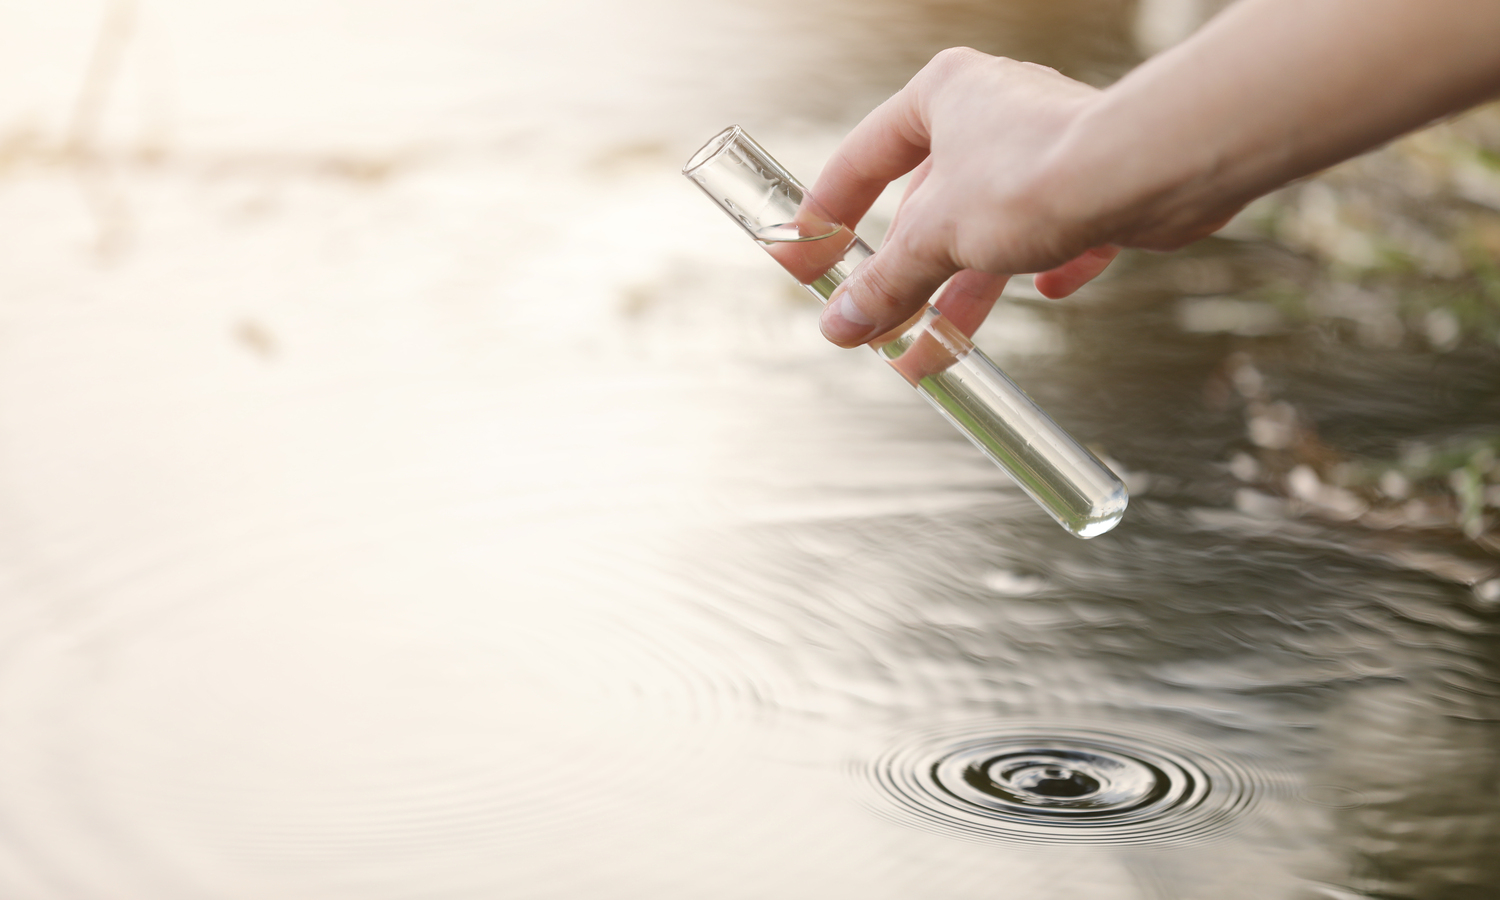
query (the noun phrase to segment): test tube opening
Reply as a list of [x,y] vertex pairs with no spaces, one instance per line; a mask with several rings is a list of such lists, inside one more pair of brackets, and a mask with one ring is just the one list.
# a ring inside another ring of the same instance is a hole
[[755,239],[765,244],[822,240],[845,229],[807,190],[804,186],[739,126],[730,126],[713,137],[689,159],[681,171]]
[[682,173],[692,179],[694,171],[708,163],[730,146],[736,137],[744,132],[739,125],[731,125],[713,137],[700,148],[687,162],[683,167]]
[[685,165],[682,173],[783,267],[823,302],[849,268],[872,253],[841,223],[810,195],[804,186],[739,126],[728,127],[708,141]]

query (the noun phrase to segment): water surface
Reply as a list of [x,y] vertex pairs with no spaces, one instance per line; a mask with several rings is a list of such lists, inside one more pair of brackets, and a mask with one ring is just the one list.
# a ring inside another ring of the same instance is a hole
[[[1066,535],[877,361],[823,343],[812,303],[676,174],[690,151],[723,125],[739,121],[809,176],[846,127],[939,47],[957,43],[1037,58],[1100,82],[1131,64],[1130,10],[1105,1],[1039,4],[363,4],[0,4],[0,735],[0,893],[8,898],[343,897],[877,898],[1490,897],[1500,885],[1500,672],[1493,506],[1465,533],[1449,469],[1495,483],[1482,451],[1500,413],[1500,348],[1477,332],[1450,339],[1375,295],[1336,293],[1320,260],[1270,239],[1220,239],[1174,257],[1137,257],[1075,303],[1044,305],[1020,286],[977,339],[1046,409],[1125,472],[1137,498],[1121,528],[1087,543]],[[1291,283],[1324,300],[1304,317],[1258,293]],[[1370,486],[1389,469],[1412,485],[1400,501]]]

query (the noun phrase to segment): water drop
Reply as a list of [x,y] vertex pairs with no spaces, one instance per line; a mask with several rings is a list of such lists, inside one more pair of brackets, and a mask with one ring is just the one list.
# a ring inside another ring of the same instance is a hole
[[909,823],[963,837],[1026,843],[1082,843],[1102,845],[1178,845],[1195,843],[1221,836],[1272,788],[1272,780],[1244,763],[1172,735],[1146,735],[1063,726],[1005,723],[922,734],[858,768],[889,811]]

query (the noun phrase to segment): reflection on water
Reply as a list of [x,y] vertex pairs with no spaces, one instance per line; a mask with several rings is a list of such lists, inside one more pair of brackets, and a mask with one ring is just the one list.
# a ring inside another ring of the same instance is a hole
[[1170,257],[1137,257],[1074,304],[1046,304],[1020,290],[977,339],[1063,424],[1120,466],[1138,499],[1118,531],[1084,544],[1063,533],[895,379],[818,337],[813,306],[679,179],[677,165],[705,135],[733,120],[755,126],[795,170],[813,172],[844,126],[939,46],[956,42],[1036,57],[1101,81],[1129,64],[1133,10],[1123,3],[612,4],[179,3],[0,5],[0,861],[0,896],[11,897],[903,897],[1134,898],[1491,897],[1499,885],[1500,564],[1495,538],[1500,362],[1482,271],[1426,248],[1439,216],[1395,233],[1414,265],[1380,269],[1364,214],[1387,183],[1355,177],[1454,161],[1466,247],[1486,247],[1485,176],[1457,138],[1484,138],[1475,122],[1261,209],[1249,229]]

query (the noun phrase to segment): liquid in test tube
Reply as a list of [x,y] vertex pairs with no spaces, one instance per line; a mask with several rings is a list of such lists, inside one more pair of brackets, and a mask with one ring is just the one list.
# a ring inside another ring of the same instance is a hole
[[[1125,486],[1108,468],[1053,421],[958,329],[929,304],[908,322],[869,344],[953,425],[1012,478],[1068,532],[1086,539],[1107,532],[1121,520],[1129,500]],[[806,189],[737,125],[715,136],[687,162],[682,171],[822,303],[828,301],[836,287],[874,251],[841,222],[835,221]]]

